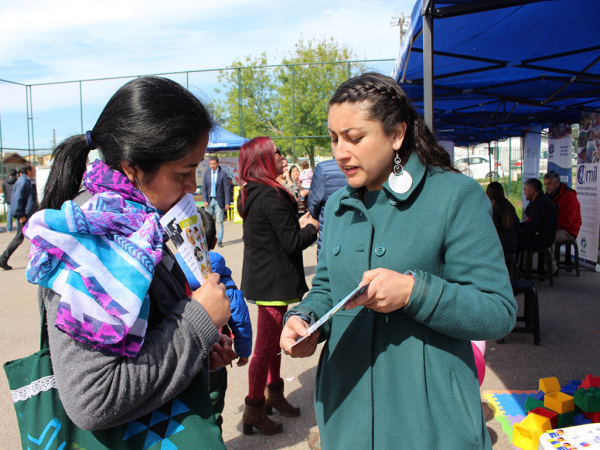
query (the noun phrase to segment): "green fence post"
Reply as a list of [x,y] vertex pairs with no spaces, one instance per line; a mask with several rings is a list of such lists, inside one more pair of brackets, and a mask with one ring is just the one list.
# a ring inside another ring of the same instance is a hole
[[245,137],[243,126],[243,119],[242,98],[242,93],[241,72],[241,68],[238,68],[237,73],[238,71],[238,95],[239,117],[239,124],[240,136]]
[[292,116],[292,138],[293,136],[292,142],[292,146],[293,158],[295,162],[297,161],[295,147],[296,136],[295,127],[295,65],[292,65],[292,109],[293,107]]

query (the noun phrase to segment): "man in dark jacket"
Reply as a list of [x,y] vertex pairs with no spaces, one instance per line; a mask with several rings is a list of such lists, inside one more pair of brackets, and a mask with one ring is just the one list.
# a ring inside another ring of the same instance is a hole
[[215,218],[217,225],[217,245],[223,248],[223,226],[224,212],[228,210],[231,202],[230,191],[230,183],[227,174],[219,165],[219,159],[215,156],[210,156],[209,165],[210,170],[206,170],[203,177],[203,182],[202,191],[204,203],[207,211]]
[[11,200],[11,208],[13,216],[17,219],[17,231],[15,236],[9,244],[4,252],[0,257],[0,267],[4,270],[10,270],[13,268],[7,264],[10,257],[24,240],[23,232],[23,228],[26,222],[37,209],[38,205],[36,188],[34,180],[35,174],[35,168],[32,164],[28,163],[20,168],[20,176],[14,185]]
[[8,176],[3,181],[2,188],[4,196],[4,202],[6,205],[7,220],[6,231],[11,232],[13,227],[12,226],[12,211],[10,207],[12,193],[14,185],[17,180],[16,176],[17,172],[15,169],[11,169]]
[[308,198],[308,208],[312,217],[319,219],[319,231],[317,247],[317,258],[320,251],[321,245],[321,239],[324,217],[325,205],[330,195],[346,185],[347,181],[345,176],[340,169],[335,159],[324,161],[318,164],[315,169],[313,175],[310,188],[310,194]]
[[542,191],[542,185],[540,181],[532,178],[526,181],[523,188],[526,199],[530,202],[526,209],[525,213],[528,218],[526,222],[522,223],[519,232],[519,250],[526,250],[549,247],[553,244],[556,234],[558,222],[558,214],[554,205],[550,199]]

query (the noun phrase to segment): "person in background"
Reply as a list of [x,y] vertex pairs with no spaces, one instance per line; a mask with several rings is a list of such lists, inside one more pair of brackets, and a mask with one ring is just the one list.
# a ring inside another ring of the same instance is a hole
[[[309,162],[305,160],[300,163],[301,169],[302,169],[299,176],[299,180],[301,183],[303,189],[308,190],[310,189],[313,174],[313,170],[310,167]],[[303,201],[306,200],[306,196],[301,196]]]
[[558,214],[556,208],[548,196],[543,193],[542,184],[538,179],[532,178],[525,181],[523,189],[524,194],[529,203],[525,211],[527,218],[526,222],[521,222],[518,234],[519,235],[518,246],[518,251],[550,247],[553,243],[556,237],[558,222]]
[[299,194],[297,199],[298,205],[298,213],[300,217],[305,214],[307,210],[307,202],[306,200],[309,194],[310,190],[302,187],[302,183],[299,178],[300,176],[300,169],[294,165],[289,170],[290,177],[298,188]]
[[505,196],[502,185],[498,182],[491,182],[486,189],[486,194],[492,205],[492,211],[493,221],[501,243],[504,253],[516,253],[518,246],[518,240],[519,220],[514,207]]
[[249,393],[245,400],[245,408],[242,421],[244,434],[253,434],[254,427],[266,435],[279,434],[283,429],[282,424],[274,421],[265,415],[275,408],[282,415],[289,417],[300,415],[300,409],[290,404],[284,396],[284,382],[280,373],[281,357],[278,346],[284,315],[289,304],[298,303],[308,290],[305,277],[302,252],[317,239],[317,222],[308,213],[297,220],[297,204],[290,192],[281,186],[277,179],[283,172],[282,155],[269,137],[257,137],[245,143],[240,150],[239,171],[242,187],[238,201],[238,210],[243,222],[244,255],[242,277],[242,289],[248,302],[258,304],[258,318],[255,347],[249,370]]
[[[558,222],[555,240],[555,245],[576,239],[582,224],[581,210],[576,191],[570,188],[560,180],[558,173],[554,171],[549,171],[543,178],[546,189],[546,195],[550,198],[557,209],[558,215]],[[551,251],[553,271],[556,270],[555,252]]]
[[218,157],[214,156],[210,156],[209,165],[210,170],[206,170],[203,177],[203,198],[208,212],[212,214],[216,221],[217,225],[217,245],[223,248],[223,223],[225,211],[229,210],[231,199],[230,195],[231,191],[231,186],[226,172],[220,167]]
[[32,215],[37,210],[38,206],[37,193],[35,183],[35,177],[36,169],[31,163],[27,163],[20,168],[20,176],[14,184],[11,199],[11,208],[12,214],[17,221],[17,230],[14,237],[0,257],[0,267],[4,270],[11,270],[12,266],[8,265],[8,261],[11,256],[22,243],[24,239],[24,228],[27,222]]
[[[30,262],[27,271],[28,281],[39,285],[39,300],[45,306],[52,366],[60,399],[72,423],[85,430],[113,430],[115,442],[141,439],[126,424],[137,420],[139,432],[148,428],[142,425],[169,417],[159,411],[181,411],[174,420],[181,426],[169,438],[171,447],[225,449],[213,412],[208,387],[208,373],[232,362],[236,357],[230,338],[219,334],[218,330],[230,317],[229,300],[217,274],[213,274],[193,293],[167,245],[159,220],[188,193],[196,191],[195,171],[204,158],[213,121],[206,107],[190,92],[175,81],[159,77],[139,77],[125,84],[109,100],[92,130],[68,138],[57,146],[53,153],[54,162],[45,187],[41,210],[30,218],[25,234],[31,242]],[[98,149],[102,158],[86,166],[89,151]]]
[[308,203],[308,209],[313,217],[318,217],[319,223],[319,235],[317,243],[317,258],[320,251],[321,245],[321,240],[325,208],[326,203],[331,194],[343,187],[347,185],[346,177],[340,169],[335,159],[320,162],[316,167],[313,175]]
[[324,342],[319,360],[315,390],[315,411],[323,449],[492,449],[481,404],[477,369],[471,340],[499,339],[514,328],[517,309],[499,240],[488,238],[495,232],[489,202],[477,181],[454,171],[449,155],[438,143],[395,80],[377,73],[366,73],[343,82],[329,102],[328,125],[333,153],[349,184],[331,195],[326,206],[321,250],[310,294],[287,313],[279,347],[287,349],[307,333],[307,329],[359,286],[365,287],[364,292],[336,313],[313,334],[287,351],[293,358],[313,355],[319,342]]
[[4,196],[4,202],[6,205],[6,215],[7,213],[6,222],[6,232],[12,232],[13,224],[13,218],[12,211],[10,206],[12,193],[14,186],[17,180],[16,176],[18,172],[14,169],[10,169],[9,176],[3,180],[2,188]]
[[[213,250],[216,244],[216,231],[214,217],[203,208],[198,208],[198,213],[201,217],[205,236],[210,252],[209,256],[213,273],[219,273],[221,283],[225,285],[226,293],[230,300],[231,316],[226,325],[221,328],[220,333],[232,337],[235,351],[238,356],[237,367],[243,367],[248,363],[252,348],[252,326],[248,310],[243,293],[239,290],[231,277],[233,272],[227,267],[224,257]],[[210,394],[217,425],[222,429],[223,419],[222,415],[225,403],[225,396],[228,384],[226,365],[216,371],[210,373]],[[179,253],[175,255],[177,261],[184,272],[192,290],[198,289],[200,284]]]

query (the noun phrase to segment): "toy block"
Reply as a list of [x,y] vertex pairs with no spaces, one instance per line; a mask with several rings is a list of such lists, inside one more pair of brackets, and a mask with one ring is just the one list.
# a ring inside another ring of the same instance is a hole
[[580,386],[582,382],[581,380],[569,380],[569,384],[577,386]]
[[560,391],[560,385],[557,378],[555,377],[549,377],[547,378],[541,378],[539,381],[539,390],[544,392],[546,394],[551,392]]
[[558,426],[559,428],[571,426],[575,415],[575,411],[573,410],[562,414],[558,414]]
[[587,424],[592,423],[592,420],[586,417],[583,413],[578,413],[580,414],[575,415],[573,419],[573,426],[575,426]]
[[530,396],[539,400],[543,401],[545,395],[543,391],[539,391],[535,394]]
[[544,402],[543,400],[539,400],[533,397],[529,396],[526,400],[524,406],[526,414],[528,414],[534,409],[540,407],[544,407]]
[[582,388],[596,387],[596,388],[600,387],[600,377],[594,377],[591,375],[587,375],[585,379],[582,382],[580,386]]
[[575,392],[574,397],[574,403],[585,412],[593,413],[594,412],[600,412],[600,389],[592,387],[588,388],[589,389],[580,388]]
[[568,395],[569,395],[573,396],[576,391],[578,388],[578,386],[570,384],[566,384],[568,385],[563,386],[560,391]]
[[542,434],[551,428],[551,423],[549,418],[535,414],[530,414],[520,423],[515,423],[513,426],[513,433],[512,444],[516,447],[522,450],[534,450],[538,449],[539,439]]
[[559,391],[556,392],[546,393],[544,400],[544,407],[560,414],[566,413],[574,410],[574,404],[573,397],[563,393]]
[[552,429],[558,428],[558,413],[555,412],[542,407],[537,407],[530,412],[530,414],[538,414],[538,415],[546,417],[550,419]]
[[589,418],[593,423],[600,423],[600,412],[594,412],[590,413],[588,412],[584,412],[585,417]]

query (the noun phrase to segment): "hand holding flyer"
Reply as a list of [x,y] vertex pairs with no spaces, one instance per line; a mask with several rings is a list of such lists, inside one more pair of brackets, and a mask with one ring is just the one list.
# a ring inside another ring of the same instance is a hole
[[339,302],[329,311],[316,322],[307,329],[307,334],[299,338],[294,344],[287,348],[281,351],[278,355],[279,355],[289,350],[309,336],[315,331],[338,311],[346,304],[351,300],[357,297],[363,293],[369,284],[370,283],[360,286],[355,289],[347,296]]
[[163,216],[160,222],[175,245],[186,263],[201,285],[207,277],[212,273],[208,247],[206,242],[204,230],[201,219],[198,214],[194,200],[192,195],[188,193],[172,208]]

